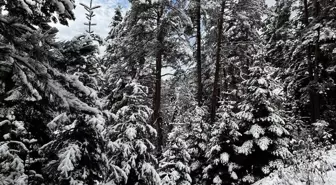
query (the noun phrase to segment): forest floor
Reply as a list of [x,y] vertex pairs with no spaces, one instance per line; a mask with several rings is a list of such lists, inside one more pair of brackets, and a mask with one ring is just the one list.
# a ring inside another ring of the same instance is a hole
[[314,185],[336,185],[336,144],[329,149],[325,151],[323,155],[319,156],[317,160],[311,162],[304,160],[300,165],[294,165],[290,166],[278,171],[271,174],[267,177],[253,184],[254,185]]

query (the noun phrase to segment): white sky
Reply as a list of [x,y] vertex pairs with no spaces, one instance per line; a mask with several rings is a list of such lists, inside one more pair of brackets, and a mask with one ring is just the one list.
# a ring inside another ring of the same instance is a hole
[[[114,8],[119,5],[125,8],[128,8],[128,0],[93,0],[93,5],[101,5],[101,8],[95,10],[95,16],[92,21],[98,25],[93,27],[93,30],[102,37],[106,37],[110,29],[109,25],[112,19],[114,12]],[[69,27],[57,24],[55,25],[59,30],[57,37],[61,40],[70,40],[75,36],[80,34],[84,32],[88,28],[84,24],[86,21],[85,15],[86,11],[79,3],[81,3],[89,5],[90,0],[76,0],[76,7],[75,11],[76,21],[69,21]],[[274,5],[275,0],[266,0],[266,3],[270,6]]]

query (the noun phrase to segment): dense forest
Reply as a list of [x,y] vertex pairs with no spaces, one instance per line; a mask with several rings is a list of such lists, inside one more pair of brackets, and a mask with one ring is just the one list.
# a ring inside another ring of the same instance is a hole
[[[261,185],[291,185],[336,184],[336,144],[336,0],[275,0],[275,6],[267,6],[264,0],[129,0],[130,8],[115,7],[107,37],[99,35],[95,30],[100,22],[92,20],[103,5],[98,1],[90,0],[88,4],[79,3],[74,0],[0,0],[0,185]],[[79,7],[84,7],[87,20],[84,31],[70,40],[57,40],[58,29],[51,25],[68,25],[72,21],[76,21],[74,10]]]

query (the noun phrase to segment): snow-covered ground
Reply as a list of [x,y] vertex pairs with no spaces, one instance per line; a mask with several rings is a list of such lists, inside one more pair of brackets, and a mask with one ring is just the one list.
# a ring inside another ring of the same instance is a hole
[[313,162],[304,162],[298,165],[288,167],[273,173],[267,177],[253,184],[254,185],[313,185],[336,185],[336,146],[334,146],[329,150],[323,153],[325,153],[318,158],[320,159]]

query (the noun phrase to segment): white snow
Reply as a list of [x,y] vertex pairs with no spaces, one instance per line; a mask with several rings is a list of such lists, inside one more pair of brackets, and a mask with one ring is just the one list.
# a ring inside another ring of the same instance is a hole
[[131,127],[126,129],[126,134],[129,140],[131,140],[135,139],[135,138],[137,134],[137,132],[135,128]]
[[332,148],[324,153],[319,159],[313,162],[309,161],[305,161],[300,163],[295,166],[289,166],[272,173],[268,176],[260,180],[252,185],[280,185],[282,184],[301,185],[311,184],[316,185],[336,185],[336,168],[335,170],[336,162],[336,147],[332,145]]
[[256,143],[257,143],[257,144],[260,148],[260,149],[264,151],[268,149],[268,147],[271,143],[271,140],[267,137],[263,137],[259,139],[258,139]]
[[238,153],[247,155],[251,153],[253,151],[251,151],[253,147],[253,141],[251,140],[247,140],[249,141],[244,142],[242,146],[238,147],[235,148]]
[[71,172],[75,167],[75,163],[81,158],[81,154],[79,146],[76,144],[70,144],[69,146],[62,151],[61,152],[58,156],[60,159],[60,163],[57,169],[57,170],[61,172],[61,174],[65,175],[65,177],[68,177],[70,171]]
[[265,132],[263,128],[260,126],[256,124],[254,126],[253,124],[249,131],[249,133],[253,135],[253,137],[257,139],[262,135],[264,135]]
[[213,180],[213,183],[217,185],[223,184],[222,183],[222,182],[221,178],[217,175]]
[[237,180],[238,178],[237,174],[235,172],[231,172],[231,178]]
[[222,164],[224,164],[228,163],[229,159],[229,154],[225,152],[220,155],[220,160]]

